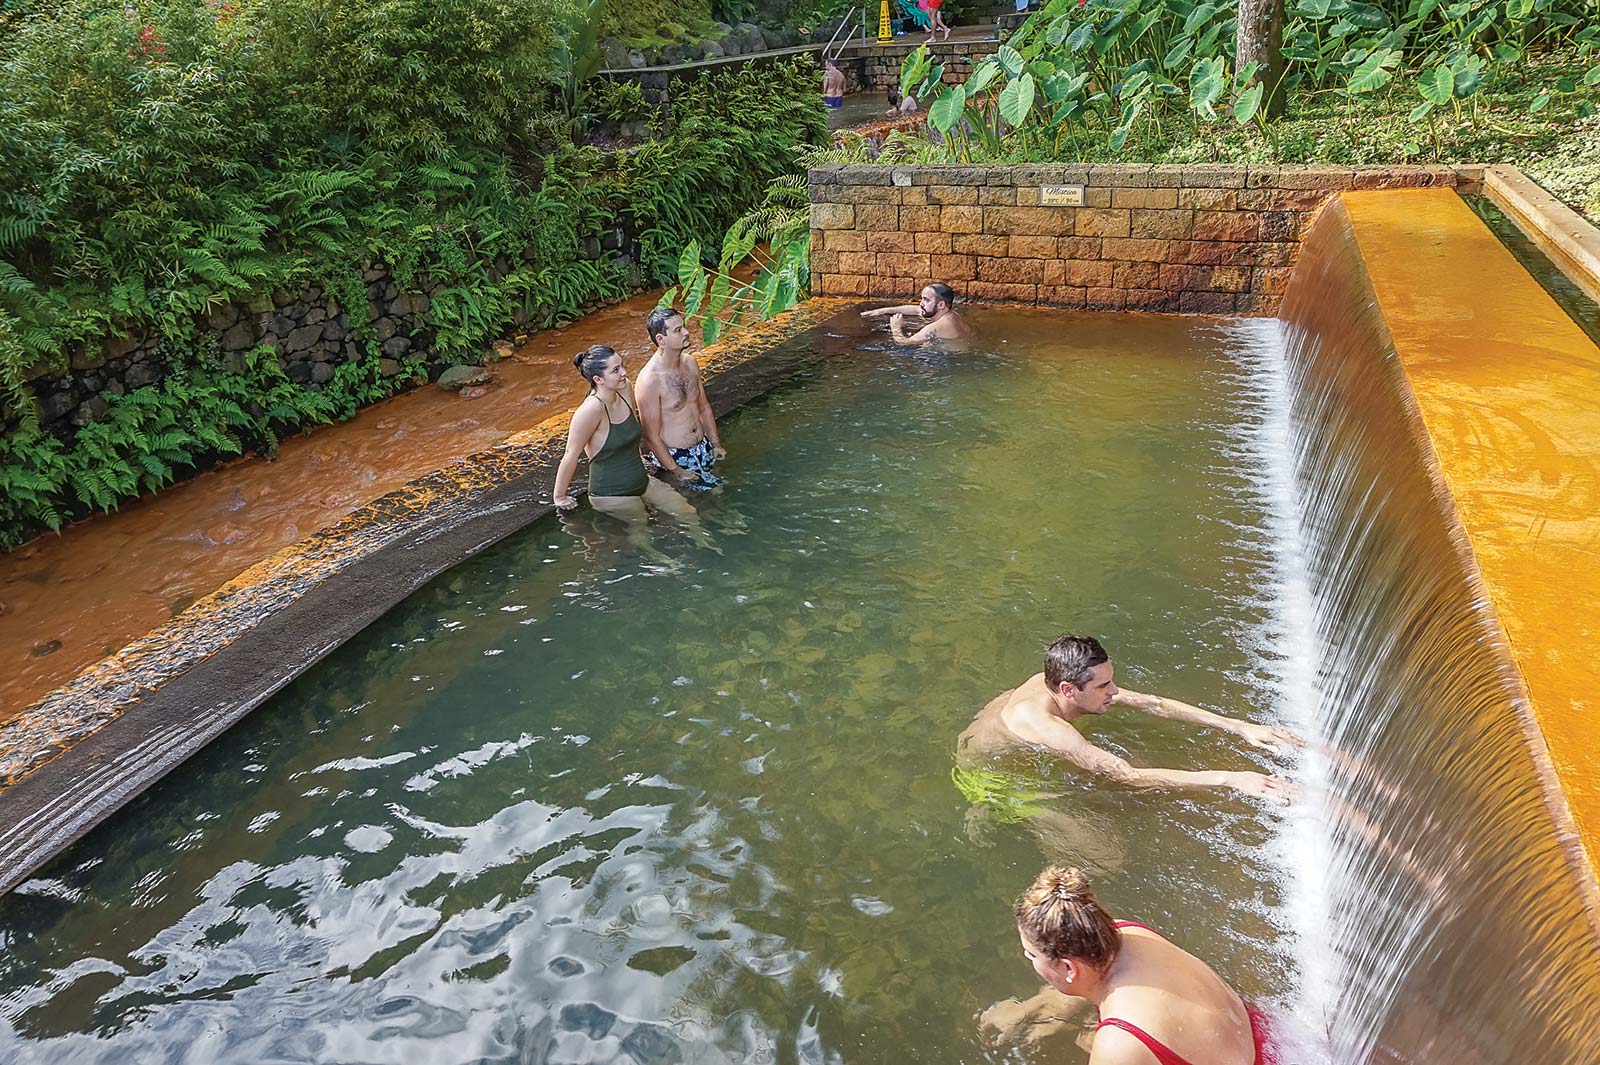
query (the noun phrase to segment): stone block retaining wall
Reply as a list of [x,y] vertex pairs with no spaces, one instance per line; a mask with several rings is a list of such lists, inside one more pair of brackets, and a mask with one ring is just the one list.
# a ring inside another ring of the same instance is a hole
[[[331,381],[338,364],[359,362],[367,353],[366,343],[355,336],[351,311],[315,284],[302,291],[263,293],[251,301],[225,305],[211,312],[200,324],[201,333],[216,336],[224,369],[243,369],[244,352],[260,344],[275,348],[289,377],[314,391]],[[163,381],[176,361],[163,351],[161,337],[143,331],[105,341],[104,346],[69,351],[65,370],[52,370],[42,364],[30,385],[43,427],[64,437],[108,413],[108,395],[119,395]],[[420,359],[430,378],[437,378],[447,366],[432,350],[433,332],[426,318],[439,283],[426,283],[412,292],[398,285],[386,267],[375,266],[363,272],[367,297],[358,324],[379,343],[381,354],[379,368],[385,378],[400,375],[402,358]],[[630,265],[636,260],[632,243],[620,228],[581,249],[587,259],[616,259]],[[510,273],[514,264],[503,255],[487,269],[496,282]],[[0,431],[10,431],[14,424],[6,423]]]
[[[1273,314],[1283,291],[1300,241],[1315,213],[1333,193],[1350,189],[1430,186],[1477,187],[1482,167],[1072,166],[892,166],[855,164],[823,166],[810,171],[812,286],[817,295],[911,298],[929,281],[944,281],[966,297],[1078,308],[1221,314]],[[1084,185],[1083,207],[1041,207],[1040,188],[1046,185]]]
[[[889,86],[899,84],[903,60],[919,46],[924,38],[919,34],[908,34],[901,43],[889,45],[857,44],[843,50],[837,64],[845,74],[848,92],[884,92]],[[965,83],[976,65],[999,49],[999,41],[950,41],[929,46],[930,57],[935,64],[943,64],[942,80],[947,84]]]

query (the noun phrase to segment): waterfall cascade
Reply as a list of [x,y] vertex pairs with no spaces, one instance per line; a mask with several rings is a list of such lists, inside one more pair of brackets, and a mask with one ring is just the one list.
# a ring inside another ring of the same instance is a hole
[[1521,682],[1435,458],[1344,207],[1335,199],[1309,233],[1280,313],[1292,522],[1311,609],[1317,674],[1309,682],[1312,793],[1292,841],[1317,900],[1305,910],[1306,1000],[1339,1065],[1379,1062],[1556,1065],[1600,1061],[1600,952],[1584,893],[1592,886]]

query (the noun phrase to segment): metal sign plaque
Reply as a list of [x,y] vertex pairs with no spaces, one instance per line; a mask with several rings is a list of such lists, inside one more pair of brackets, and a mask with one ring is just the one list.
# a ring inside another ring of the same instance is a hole
[[1045,206],[1082,207],[1085,201],[1085,186],[1080,184],[1074,185],[1045,185],[1040,188],[1040,205]]

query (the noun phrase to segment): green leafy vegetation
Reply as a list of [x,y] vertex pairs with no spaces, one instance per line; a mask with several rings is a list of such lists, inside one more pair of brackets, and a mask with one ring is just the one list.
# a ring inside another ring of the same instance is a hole
[[[907,58],[901,79],[905,90],[931,100],[928,119],[935,136],[896,135],[883,152],[885,161],[1085,161],[1349,163],[1456,161],[1520,163],[1579,208],[1600,213],[1600,121],[1600,7],[1595,0],[1289,0],[1280,71],[1269,84],[1259,64],[1234,65],[1236,5],[1188,0],[1051,0],[991,59],[979,65],[963,85],[940,86],[942,71],[923,50]],[[1288,109],[1281,119],[1268,118],[1264,100],[1273,93],[1285,94]]]
[[634,43],[661,44],[692,38],[689,26],[708,27],[712,21],[711,6],[706,0],[635,0],[608,4],[599,25],[600,35],[615,37]]
[[[586,73],[594,64],[593,6],[557,0],[391,0],[381,5],[323,0],[258,0],[215,7],[193,0],[124,5],[107,0],[59,0],[0,28],[0,322],[0,545],[13,546],[37,531],[139,494],[220,456],[273,446],[281,433],[349,414],[417,378],[418,364],[384,377],[376,339],[354,313],[350,328],[367,352],[315,391],[292,382],[271,350],[253,352],[243,373],[225,370],[206,342],[205,315],[226,304],[318,284],[348,309],[367,305],[362,273],[377,264],[404,290],[430,294],[425,326],[436,358],[468,362],[514,320],[545,324],[649,282],[674,279],[683,246],[713,246],[776,176],[793,171],[794,149],[825,137],[811,69],[802,62],[709,77],[678,91],[668,115],[651,111],[653,139],[638,147],[610,153],[575,143]],[[105,399],[105,414],[67,436],[44,431],[27,382],[42,370],[66,372],[67,355],[140,331],[161,337],[162,382]],[[634,268],[599,253],[600,241],[618,226],[638,242],[642,260]],[[609,107],[639,109],[613,93]]]
[[[685,315],[700,322],[703,343],[710,345],[728,330],[752,320],[767,320],[809,296],[810,275],[809,204],[803,168],[832,158],[833,152],[821,149],[800,152],[802,171],[774,179],[767,187],[762,204],[737,220],[725,233],[716,267],[707,270],[699,241],[686,246],[677,260],[677,284],[665,291],[658,305],[673,307],[681,297]],[[741,283],[734,270],[753,259],[757,267],[754,279]]]
[[86,509],[113,509],[121,500],[164,486],[201,461],[240,454],[248,449],[275,450],[280,434],[352,413],[341,409],[341,398],[352,406],[368,400],[362,389],[374,386],[358,363],[339,367],[335,379],[342,387],[312,393],[287,377],[272,350],[259,347],[247,353],[239,373],[222,369],[209,351],[201,364],[180,368],[159,384],[109,398],[107,416],[82,428],[70,444],[51,434],[0,437],[0,535],[12,541],[41,524],[56,529],[72,513]]

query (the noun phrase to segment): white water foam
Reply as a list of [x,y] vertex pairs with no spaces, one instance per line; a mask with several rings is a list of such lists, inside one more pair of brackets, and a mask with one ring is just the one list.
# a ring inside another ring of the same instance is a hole
[[1296,981],[1272,1011],[1285,1062],[1305,1064],[1331,1061],[1328,1033],[1336,995],[1336,954],[1328,933],[1332,918],[1328,905],[1334,849],[1328,833],[1324,803],[1329,777],[1328,762],[1318,743],[1320,691],[1319,667],[1325,657],[1316,622],[1316,605],[1297,499],[1285,324],[1276,319],[1254,319],[1238,323],[1248,377],[1242,387],[1251,400],[1254,417],[1239,429],[1244,459],[1254,474],[1255,495],[1266,520],[1267,581],[1258,598],[1267,615],[1256,654],[1258,674],[1267,679],[1276,722],[1308,739],[1298,759],[1294,775],[1302,793],[1282,818],[1267,855],[1279,872],[1285,893],[1284,918]]

